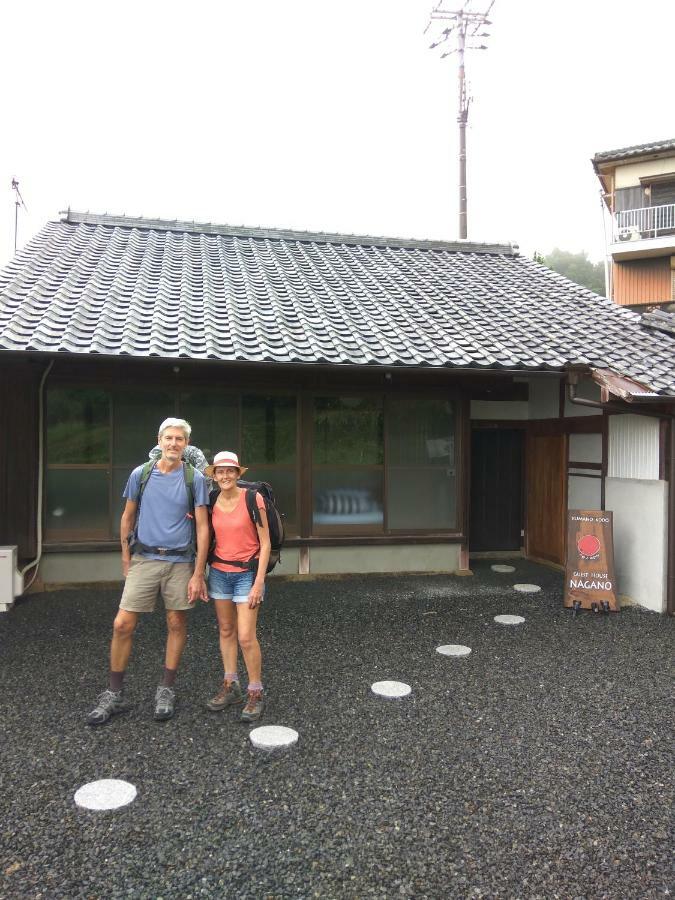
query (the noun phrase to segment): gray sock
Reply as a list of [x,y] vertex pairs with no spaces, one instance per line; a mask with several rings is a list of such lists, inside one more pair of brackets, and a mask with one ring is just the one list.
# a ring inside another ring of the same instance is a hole
[[165,667],[163,673],[162,686],[173,687],[176,677],[177,673],[177,669],[169,669]]

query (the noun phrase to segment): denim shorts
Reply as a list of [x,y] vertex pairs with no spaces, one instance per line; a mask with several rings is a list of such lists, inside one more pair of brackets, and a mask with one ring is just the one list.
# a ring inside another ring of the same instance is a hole
[[217,600],[232,600],[236,603],[243,603],[248,601],[248,597],[254,581],[254,573],[250,570],[243,570],[239,572],[226,572],[210,567],[208,579],[208,597]]

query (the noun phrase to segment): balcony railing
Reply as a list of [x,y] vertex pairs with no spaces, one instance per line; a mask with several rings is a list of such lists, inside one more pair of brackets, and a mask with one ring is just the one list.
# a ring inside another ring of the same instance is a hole
[[614,241],[624,241],[655,238],[664,235],[675,234],[675,203],[621,211],[616,213],[614,219]]

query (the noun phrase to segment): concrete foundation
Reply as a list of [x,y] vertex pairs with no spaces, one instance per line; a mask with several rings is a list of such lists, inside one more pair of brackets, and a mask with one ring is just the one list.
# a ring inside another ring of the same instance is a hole
[[[283,549],[281,560],[269,577],[292,575],[417,572],[456,572],[460,567],[460,544],[439,544],[335,547],[313,547],[306,550],[303,566],[299,547]],[[62,553],[45,554],[40,565],[39,580],[44,585],[109,583],[122,580],[120,556],[118,552]]]

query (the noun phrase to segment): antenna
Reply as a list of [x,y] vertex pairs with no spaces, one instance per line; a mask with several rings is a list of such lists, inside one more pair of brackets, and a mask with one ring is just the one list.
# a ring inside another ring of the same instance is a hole
[[19,183],[14,177],[12,180],[11,187],[15,194],[15,199],[14,203],[15,207],[15,219],[14,242],[14,251],[16,254],[17,246],[18,224],[18,212],[20,205],[27,213],[28,210],[19,189]]
[[441,60],[455,53],[458,53],[459,108],[457,121],[459,125],[459,239],[467,239],[466,132],[471,98],[467,93],[464,58],[466,50],[487,50],[486,44],[479,43],[480,39],[490,37],[484,28],[492,24],[487,18],[496,0],[492,0],[484,12],[477,12],[468,8],[471,0],[467,0],[459,10],[447,10],[442,8],[442,0],[432,10],[424,34],[434,21],[443,21],[448,23],[437,40],[430,45],[431,50],[446,44],[448,48],[441,55]]

